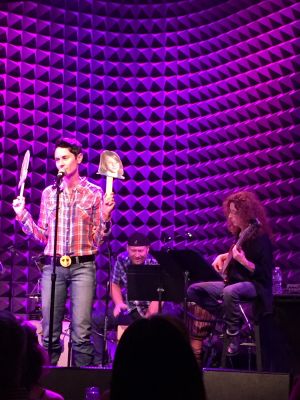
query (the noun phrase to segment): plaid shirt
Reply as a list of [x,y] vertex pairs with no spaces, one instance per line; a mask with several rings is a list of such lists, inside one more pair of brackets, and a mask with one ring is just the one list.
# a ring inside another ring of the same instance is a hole
[[[105,230],[107,225],[103,222],[102,214],[103,192],[101,188],[91,183],[85,178],[80,178],[80,182],[73,190],[70,197],[64,189],[60,194],[59,199],[58,229],[57,238],[57,255],[66,255],[79,256],[96,254],[98,248],[103,240],[103,236],[110,232]],[[45,255],[53,256],[54,246],[55,218],[56,206],[56,190],[51,185],[43,190],[39,218],[37,225],[33,220],[31,214],[26,210],[16,218],[21,222],[24,233],[32,236],[37,240],[46,245],[44,252]]]
[[[123,297],[129,308],[129,311],[133,311],[136,308],[140,315],[144,317],[149,307],[150,301],[128,301],[127,294],[127,268],[131,263],[130,258],[129,260],[128,252],[122,252],[117,258],[116,262],[112,271],[112,277],[111,281],[122,289],[122,293]],[[148,255],[143,265],[141,265],[141,269],[145,265],[158,265],[157,260],[148,254]]]

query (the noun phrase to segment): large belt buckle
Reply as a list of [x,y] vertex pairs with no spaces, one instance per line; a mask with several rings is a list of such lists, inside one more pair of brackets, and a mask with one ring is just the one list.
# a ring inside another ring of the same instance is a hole
[[67,268],[71,265],[72,261],[70,256],[66,255],[62,255],[64,256],[61,256],[59,262],[60,260],[60,265],[65,268]]

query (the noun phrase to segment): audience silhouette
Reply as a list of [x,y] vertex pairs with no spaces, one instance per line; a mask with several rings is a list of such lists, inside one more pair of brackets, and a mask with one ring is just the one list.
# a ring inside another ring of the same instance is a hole
[[63,397],[59,394],[43,387],[40,383],[40,380],[44,373],[43,365],[44,366],[49,364],[48,355],[45,349],[39,344],[35,326],[27,322],[23,322],[22,326],[26,336],[27,345],[26,348],[26,353],[24,359],[24,365],[21,384],[28,390],[30,400],[63,400]]
[[15,317],[11,312],[5,311],[0,311],[0,399],[11,400],[63,400],[62,396],[41,386],[39,382],[43,372],[43,366],[47,365],[48,361],[48,356],[44,349],[39,345],[35,327],[27,322],[22,322],[22,320]]
[[179,320],[170,316],[155,315],[149,318],[135,321],[126,329],[121,338],[117,348],[113,365],[110,395],[110,400],[128,399],[133,400],[164,400],[168,399],[177,400],[202,400],[206,398],[201,371],[194,356],[184,324]]

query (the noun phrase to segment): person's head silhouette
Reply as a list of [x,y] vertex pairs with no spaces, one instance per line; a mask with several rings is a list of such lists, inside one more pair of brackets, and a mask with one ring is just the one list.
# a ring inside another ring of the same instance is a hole
[[12,389],[18,388],[21,384],[23,362],[26,349],[26,337],[20,324],[16,317],[11,313],[7,311],[0,311],[0,398],[4,398],[4,392],[5,393]]
[[121,338],[116,351],[113,367],[110,400],[129,399],[158,400],[163,399],[182,400],[186,399],[193,400],[200,400],[205,399],[205,394],[201,371],[199,368],[189,342],[188,335],[184,333],[186,328],[174,318],[157,315],[156,316],[135,321],[127,328]]

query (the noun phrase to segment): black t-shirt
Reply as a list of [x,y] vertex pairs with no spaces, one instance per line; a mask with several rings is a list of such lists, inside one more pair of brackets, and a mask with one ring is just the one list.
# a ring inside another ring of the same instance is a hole
[[244,281],[248,281],[257,282],[266,288],[272,287],[273,254],[271,242],[267,234],[263,234],[248,240],[241,246],[247,259],[255,264],[255,269],[254,274],[234,259],[233,258],[228,267],[228,283],[234,283]]
[[234,259],[233,258],[228,266],[228,271],[227,275],[228,279],[228,284],[231,284],[243,281],[251,281],[255,286],[258,297],[258,305],[257,305],[262,312],[269,312],[272,307],[272,271],[274,266],[273,263],[273,253],[271,241],[267,234],[263,234],[246,241],[242,246],[244,252],[247,259],[255,264],[255,271],[251,272]]

